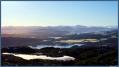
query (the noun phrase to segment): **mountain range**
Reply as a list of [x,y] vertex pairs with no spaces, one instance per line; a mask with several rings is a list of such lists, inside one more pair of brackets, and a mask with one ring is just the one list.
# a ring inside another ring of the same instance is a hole
[[30,38],[28,37],[33,38],[44,38],[51,37],[62,36],[70,34],[74,34],[89,33],[95,33],[93,32],[98,33],[100,33],[104,31],[108,31],[116,29],[115,27],[98,27],[94,26],[90,27],[86,26],[77,25],[75,26],[49,26],[45,27],[37,26],[6,26],[2,27],[1,32],[2,32],[2,36],[7,37],[24,37],[28,38],[26,37]]

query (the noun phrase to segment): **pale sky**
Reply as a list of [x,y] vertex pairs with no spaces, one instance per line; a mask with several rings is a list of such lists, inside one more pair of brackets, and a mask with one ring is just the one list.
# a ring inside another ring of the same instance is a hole
[[113,26],[118,25],[118,2],[116,1],[2,1],[1,4],[1,23],[2,26],[51,26],[66,25],[64,26],[71,25],[69,26],[76,25],[95,26]]

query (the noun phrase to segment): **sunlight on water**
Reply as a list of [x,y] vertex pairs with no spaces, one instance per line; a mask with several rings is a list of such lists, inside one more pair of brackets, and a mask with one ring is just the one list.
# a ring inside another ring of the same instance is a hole
[[73,57],[68,56],[58,57],[50,57],[45,55],[41,55],[37,56],[39,55],[34,55],[22,54],[9,53],[1,53],[3,54],[12,55],[23,58],[24,59],[29,60],[34,59],[38,59],[51,60],[59,60],[66,61],[75,60],[75,58]]

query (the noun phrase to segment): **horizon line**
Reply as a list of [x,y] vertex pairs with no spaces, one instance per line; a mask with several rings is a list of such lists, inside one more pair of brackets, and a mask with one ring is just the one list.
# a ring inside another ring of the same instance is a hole
[[90,26],[84,25],[51,25],[47,26],[39,25],[34,26],[36,25],[31,26],[33,25],[25,26],[20,26],[22,25],[16,26],[11,25],[7,26],[8,25],[4,26],[0,26],[3,27],[52,27],[65,26],[80,26],[93,27],[118,27],[118,25],[110,25],[100,26],[95,26],[97,25],[93,26],[95,25]]

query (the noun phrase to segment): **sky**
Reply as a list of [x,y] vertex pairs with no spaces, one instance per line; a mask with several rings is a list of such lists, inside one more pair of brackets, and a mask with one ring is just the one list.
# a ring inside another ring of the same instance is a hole
[[116,1],[2,1],[1,4],[1,25],[4,26],[57,26],[61,25],[66,26],[80,25],[89,26],[117,26],[118,24],[118,2]]

